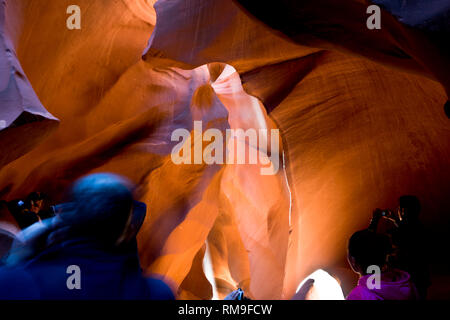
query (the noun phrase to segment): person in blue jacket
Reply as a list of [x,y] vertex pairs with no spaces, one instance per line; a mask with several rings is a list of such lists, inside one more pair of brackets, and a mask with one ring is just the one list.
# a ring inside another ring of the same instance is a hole
[[6,260],[7,267],[0,268],[0,299],[15,300],[100,300],[173,300],[174,296],[169,286],[159,279],[145,277],[142,272],[138,255],[136,236],[143,222],[146,212],[146,204],[133,200],[133,185],[123,177],[108,173],[88,175],[75,182],[70,192],[70,201],[59,208],[61,213],[54,217],[33,225],[22,232]]

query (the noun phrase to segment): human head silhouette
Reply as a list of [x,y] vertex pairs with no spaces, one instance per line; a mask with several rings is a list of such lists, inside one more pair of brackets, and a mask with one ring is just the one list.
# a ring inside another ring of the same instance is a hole
[[367,230],[356,231],[351,237],[348,244],[348,261],[354,272],[365,275],[369,266],[375,265],[382,269],[386,264],[387,256],[391,248],[390,240],[385,236],[366,229]]
[[417,221],[421,210],[421,205],[419,200],[416,196],[412,195],[404,195],[399,198],[399,209],[402,220],[406,221],[407,222],[412,222]]
[[70,227],[71,233],[80,236],[86,236],[104,242],[111,244],[115,243],[120,236],[124,231],[130,218],[133,207],[133,184],[124,177],[110,173],[99,173],[86,176],[76,181],[70,190],[69,196],[71,203],[71,209],[61,214],[61,218],[65,225]]

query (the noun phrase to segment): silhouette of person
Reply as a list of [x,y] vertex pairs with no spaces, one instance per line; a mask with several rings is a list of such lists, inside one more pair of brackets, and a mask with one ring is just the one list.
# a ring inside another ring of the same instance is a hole
[[61,214],[33,225],[22,232],[19,237],[24,244],[12,249],[7,261],[9,267],[0,269],[0,299],[42,299],[46,300],[97,299],[115,300],[120,299],[145,299],[168,300],[174,299],[173,293],[165,283],[155,278],[145,278],[142,273],[137,251],[136,235],[143,222],[146,210],[145,204],[133,200],[133,185],[124,178],[113,174],[104,173],[90,175],[75,182],[70,193],[70,203],[65,204]]
[[[359,274],[360,278],[357,285],[350,293],[347,297],[347,300],[415,300],[418,298],[416,289],[408,273],[402,270],[390,268],[387,263],[387,256],[391,249],[390,241],[387,235],[379,234],[366,229],[355,233],[351,236],[348,246],[348,261],[354,272]],[[371,281],[373,277],[379,277],[379,283],[375,284]],[[376,274],[377,270],[380,273]]]
[[374,212],[372,220],[369,227],[370,230],[375,231],[381,218],[387,218],[393,222],[394,227],[387,231],[391,238],[394,250],[389,263],[394,267],[406,271],[411,275],[411,279],[416,286],[420,299],[426,299],[428,288],[431,284],[428,267],[427,248],[427,239],[426,232],[419,219],[421,208],[420,200],[416,196],[410,195],[404,195],[399,198],[399,203],[398,210],[396,214],[388,210],[384,211],[377,209]]

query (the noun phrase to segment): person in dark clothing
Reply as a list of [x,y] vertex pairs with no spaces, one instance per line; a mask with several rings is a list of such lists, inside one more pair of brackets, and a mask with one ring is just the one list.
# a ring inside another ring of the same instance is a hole
[[[366,229],[353,234],[349,241],[348,248],[348,261],[353,271],[359,274],[360,278],[357,285],[346,298],[348,300],[417,300],[417,291],[408,273],[399,269],[391,268],[387,263],[387,256],[391,249],[391,244],[387,235],[381,234],[377,234],[374,232]],[[379,269],[379,285],[374,287],[370,280],[373,276],[374,267]]]
[[173,300],[174,296],[169,287],[160,279],[143,277],[137,250],[136,235],[144,220],[146,208],[145,204],[133,200],[131,183],[119,176],[111,174],[94,174],[81,179],[75,183],[71,190],[70,203],[65,204],[61,214],[33,225],[22,232],[19,237],[21,244],[12,250],[7,260],[8,268],[0,268],[0,299],[21,299],[66,300],[78,299],[89,300],[105,299],[109,300],[136,299]]
[[34,224],[40,221],[39,215],[32,211],[28,203],[22,200],[13,200],[8,203],[8,208],[11,214],[14,218],[21,229],[25,229]]
[[8,204],[8,208],[10,212],[15,219],[21,229],[25,229],[33,224],[44,220],[53,217],[55,214],[53,208],[46,205],[46,195],[39,192],[31,192],[25,200],[16,200],[12,201]]
[[411,275],[411,279],[416,286],[420,299],[426,299],[428,288],[431,284],[428,266],[428,259],[426,254],[427,244],[427,239],[426,232],[419,219],[419,215],[421,210],[421,205],[419,200],[416,196],[408,195],[404,195],[399,198],[399,206],[396,214],[388,210],[384,211],[378,209],[374,211],[372,220],[369,229],[375,231],[381,218],[386,218],[393,222],[394,227],[388,230],[394,249],[390,259],[390,264],[394,267],[406,271]]

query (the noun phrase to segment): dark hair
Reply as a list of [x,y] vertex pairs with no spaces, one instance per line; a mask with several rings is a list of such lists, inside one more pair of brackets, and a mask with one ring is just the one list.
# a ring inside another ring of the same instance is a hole
[[406,217],[409,219],[413,219],[418,218],[419,214],[421,210],[421,205],[419,200],[416,196],[412,195],[404,195],[400,197],[399,198],[399,204],[400,208],[402,208],[406,209]]
[[391,250],[391,244],[389,239],[386,235],[378,234],[369,230],[362,230],[354,233],[350,238],[348,246],[349,255],[355,259],[356,264],[364,271],[371,265],[376,265],[381,268],[386,262],[387,256]]
[[39,192],[32,192],[27,196],[26,201],[31,202],[31,201],[35,202],[41,200],[45,200],[46,198],[47,197],[43,194]]
[[79,235],[88,236],[107,243],[114,243],[119,237],[124,230],[128,219],[130,215],[133,203],[132,184],[124,178],[114,174],[104,173],[90,175],[76,181],[71,189],[70,196],[72,203],[70,211],[61,213],[61,217],[65,224],[71,228],[71,233]]

